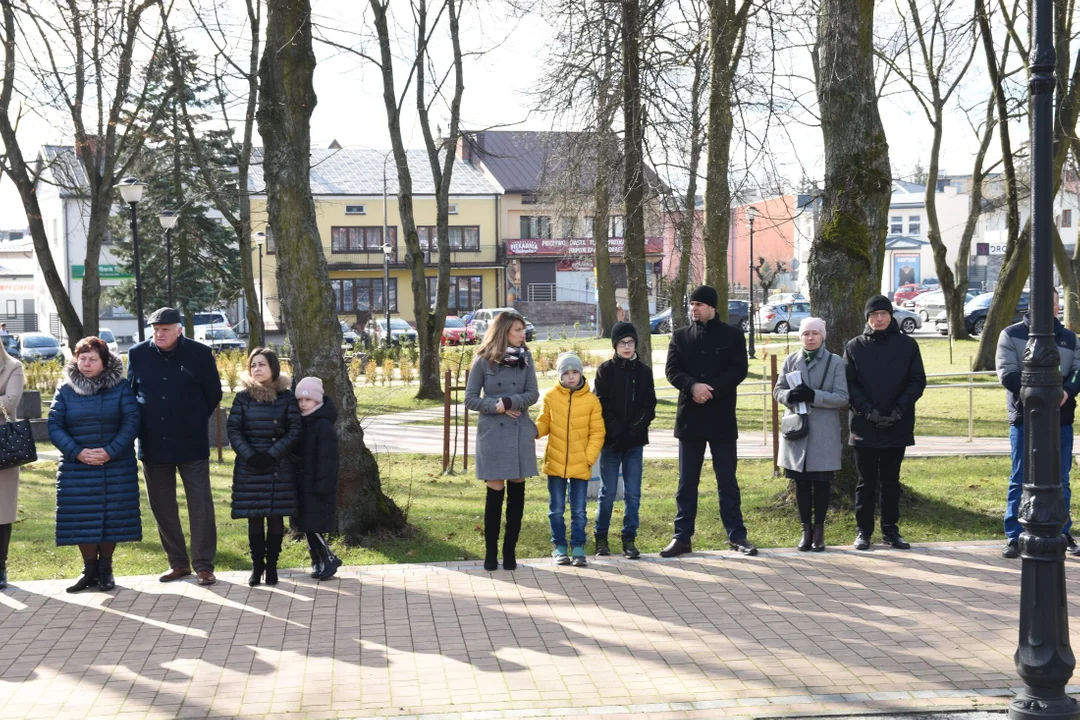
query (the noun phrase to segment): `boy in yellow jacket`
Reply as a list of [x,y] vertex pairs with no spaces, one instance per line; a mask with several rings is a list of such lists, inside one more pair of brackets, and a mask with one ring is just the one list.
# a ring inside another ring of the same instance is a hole
[[[572,564],[577,567],[586,567],[586,499],[591,470],[604,444],[605,428],[600,401],[590,390],[583,376],[581,360],[574,353],[561,353],[556,361],[559,383],[544,395],[540,417],[537,421],[538,437],[549,436],[542,472],[548,475],[549,505],[549,518],[555,562],[559,565]],[[570,498],[571,524],[571,552],[567,553],[565,514],[568,486]]]

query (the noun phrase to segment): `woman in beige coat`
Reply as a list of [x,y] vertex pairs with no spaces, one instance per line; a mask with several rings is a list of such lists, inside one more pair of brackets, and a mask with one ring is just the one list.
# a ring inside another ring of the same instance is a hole
[[[0,590],[7,588],[7,576],[6,567],[13,522],[17,519],[19,480],[19,467],[0,471]],[[9,415],[14,421],[24,388],[24,374],[22,364],[8,355],[2,343],[0,343],[0,400]],[[0,412],[0,423],[7,422]]]

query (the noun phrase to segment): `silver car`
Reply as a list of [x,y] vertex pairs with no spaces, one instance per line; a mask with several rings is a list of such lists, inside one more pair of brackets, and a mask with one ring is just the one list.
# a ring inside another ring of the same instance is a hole
[[786,333],[793,329],[797,330],[802,320],[811,316],[809,302],[795,302],[791,303],[782,303],[766,304],[759,309],[756,319],[756,327],[759,332],[780,333]]
[[911,334],[923,326],[923,319],[919,314],[900,308],[894,308],[893,315],[901,330],[905,334]]
[[[921,318],[923,322],[929,322],[931,318],[935,318],[938,314],[946,309],[943,291],[939,290],[933,290],[916,296],[913,300],[913,304],[912,308]],[[980,294],[979,291],[968,289],[966,295],[964,302],[965,304],[976,296]]]

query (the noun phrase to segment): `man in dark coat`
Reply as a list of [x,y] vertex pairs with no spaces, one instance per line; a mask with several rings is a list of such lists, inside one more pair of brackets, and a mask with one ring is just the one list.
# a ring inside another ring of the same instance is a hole
[[854,447],[858,480],[855,495],[857,531],[854,548],[868,551],[873,532],[876,500],[880,486],[881,502],[881,524],[884,543],[896,549],[906,549],[911,546],[899,533],[900,470],[907,446],[914,445],[915,405],[926,387],[926,378],[918,343],[902,333],[892,314],[893,306],[888,298],[879,295],[869,298],[864,309],[868,324],[863,333],[847,343],[844,360],[850,399],[849,414],[850,444]]
[[671,337],[666,365],[666,378],[680,392],[677,408],[675,435],[679,440],[679,480],[674,538],[660,554],[664,557],[673,557],[692,551],[691,540],[695,530],[700,475],[707,443],[711,451],[719,496],[720,515],[732,549],[747,555],[757,555],[757,548],[748,541],[741,511],[741,495],[736,477],[737,447],[736,390],[749,371],[745,340],[742,331],[723,322],[717,315],[718,296],[714,288],[700,285],[690,296],[693,325],[675,331]]
[[[183,337],[182,317],[176,309],[166,307],[155,311],[148,319],[153,328],[153,337],[129,349],[128,378],[138,400],[141,412],[139,456],[142,461],[148,497],[171,569],[159,578],[163,582],[174,581],[191,574],[193,566],[200,585],[210,585],[217,581],[213,573],[216,551],[216,525],[210,482],[208,420],[222,399],[221,380],[210,347]],[[178,469],[183,482],[188,505],[193,563],[189,560],[176,497],[176,473]]]

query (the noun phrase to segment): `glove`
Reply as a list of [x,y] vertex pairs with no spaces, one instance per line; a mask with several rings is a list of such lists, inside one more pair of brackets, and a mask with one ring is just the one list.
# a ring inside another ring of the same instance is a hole
[[790,404],[805,402],[812,403],[815,397],[815,391],[807,385],[803,383],[790,390],[788,396],[788,400]]
[[875,426],[880,429],[886,429],[893,426],[897,419],[895,412],[888,415],[882,415],[878,412],[878,419]]
[[870,422],[876,425],[878,425],[886,419],[886,417],[882,416],[875,408],[869,412],[865,414],[865,418]]
[[274,466],[275,462],[274,458],[267,452],[257,452],[248,460],[248,464],[254,469],[261,472],[269,470]]
[[893,410],[890,416],[894,423],[898,421],[903,418],[903,412],[900,406],[896,406]]

